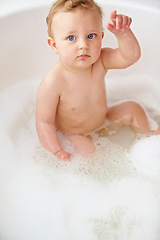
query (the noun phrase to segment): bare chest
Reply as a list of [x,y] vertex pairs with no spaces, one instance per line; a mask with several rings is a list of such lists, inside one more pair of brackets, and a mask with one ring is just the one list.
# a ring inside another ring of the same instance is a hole
[[99,81],[95,81],[91,82],[87,82],[86,84],[82,83],[76,84],[72,84],[67,86],[60,99],[59,108],[69,112],[76,112],[76,113],[80,112],[91,111],[94,107],[94,111],[100,109],[101,107],[106,105],[106,92],[105,85],[104,81],[98,82]]

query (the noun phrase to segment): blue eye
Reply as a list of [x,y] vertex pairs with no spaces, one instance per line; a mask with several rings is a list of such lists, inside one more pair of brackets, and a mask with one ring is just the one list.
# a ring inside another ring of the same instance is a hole
[[70,41],[73,41],[77,38],[74,36],[69,36],[67,39]]
[[95,34],[90,34],[89,33],[88,38],[91,39],[95,38]]

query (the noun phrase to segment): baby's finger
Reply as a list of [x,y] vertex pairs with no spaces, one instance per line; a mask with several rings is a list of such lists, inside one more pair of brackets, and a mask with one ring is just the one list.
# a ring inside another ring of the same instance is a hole
[[122,17],[122,28],[124,28],[128,27],[128,17],[124,15]]
[[115,29],[113,25],[109,23],[106,25],[107,29],[111,32],[114,32],[114,28]]
[[62,161],[63,160],[69,160],[70,162],[71,158],[71,154],[70,154],[66,152],[64,152],[66,153],[61,156]]
[[132,22],[132,18],[128,17],[128,21],[126,26],[129,28]]
[[110,18],[111,20],[115,20],[117,15],[117,11],[115,10],[113,10],[110,14]]
[[110,19],[109,23],[113,25],[114,27],[116,25],[116,21],[117,11],[115,10],[113,11],[112,11],[110,15]]
[[56,157],[62,160],[69,160],[70,162],[71,158],[72,155],[71,154],[62,150],[63,151],[58,152],[56,155]]
[[116,29],[121,29],[122,27],[122,14],[121,16],[120,14],[116,16]]

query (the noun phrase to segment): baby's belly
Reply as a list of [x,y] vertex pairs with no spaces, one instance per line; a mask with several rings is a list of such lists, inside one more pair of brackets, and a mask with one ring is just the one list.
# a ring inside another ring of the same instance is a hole
[[67,116],[61,115],[57,116],[56,121],[56,127],[63,132],[67,133],[80,134],[85,134],[90,133],[99,128],[103,125],[106,119],[106,117],[107,109],[102,110],[98,112],[94,112],[94,114],[77,113],[73,114],[74,113],[67,114]]

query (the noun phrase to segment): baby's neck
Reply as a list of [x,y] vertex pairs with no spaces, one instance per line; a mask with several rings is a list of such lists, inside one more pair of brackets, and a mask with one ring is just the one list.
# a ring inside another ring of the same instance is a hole
[[71,68],[67,66],[62,65],[62,67],[65,73],[70,75],[71,76],[76,77],[74,76],[79,77],[83,77],[81,78],[89,76],[92,74],[92,65],[86,68]]

